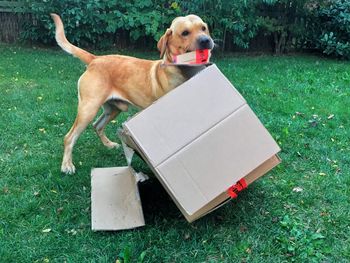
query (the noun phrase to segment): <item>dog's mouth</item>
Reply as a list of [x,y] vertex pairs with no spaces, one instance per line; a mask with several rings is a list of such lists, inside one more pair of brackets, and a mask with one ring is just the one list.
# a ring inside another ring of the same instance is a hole
[[191,46],[187,48],[185,53],[194,52],[192,51],[201,50],[207,50],[205,49],[211,50],[213,49],[215,45],[213,40],[210,37],[206,36],[199,36],[196,41]]
[[[204,61],[208,61],[208,55],[210,58],[210,53],[213,48],[214,48],[215,44],[211,37],[210,37],[206,35],[202,35],[197,38],[190,46],[180,48],[177,52],[174,50],[168,50],[170,51],[167,56],[167,59],[169,63],[176,63],[176,61],[178,61],[179,56],[190,53],[198,51],[203,51],[196,54],[199,56],[203,56],[203,61],[197,63],[198,64],[204,63]],[[208,52],[207,52],[204,50],[208,50]],[[171,51],[175,51],[175,52],[171,52]]]
[[211,55],[211,49],[205,48],[201,48],[203,49],[196,49],[192,51],[191,50],[187,50],[187,52],[177,55],[172,55],[171,58],[171,63],[178,64],[179,64],[200,65],[209,63],[209,62]]

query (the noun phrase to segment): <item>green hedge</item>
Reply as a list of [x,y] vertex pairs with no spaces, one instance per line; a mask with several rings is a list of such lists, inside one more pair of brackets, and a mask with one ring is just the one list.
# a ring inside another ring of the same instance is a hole
[[81,0],[46,1],[26,0],[27,7],[39,22],[35,27],[28,23],[27,29],[21,36],[25,39],[45,43],[53,43],[53,25],[48,14],[52,12],[58,13],[64,21],[66,32],[72,42],[81,45],[93,44],[99,48],[110,47],[113,43],[125,41],[129,44],[143,45],[148,42],[152,47],[175,17],[192,13],[200,15],[208,23],[214,35],[224,47],[226,42],[231,42],[241,47],[247,48],[251,39],[257,34],[258,25],[251,13],[254,2],[240,0],[234,1],[221,0],[215,1],[201,1],[197,0],[191,1],[143,0],[123,1],[111,0],[107,1]]
[[31,12],[37,23],[28,25],[22,35],[22,39],[48,44],[54,44],[54,27],[48,13],[54,12],[59,14],[63,19],[68,37],[72,42],[81,46],[94,45],[95,48],[109,48],[114,45],[125,46],[136,46],[146,48],[155,48],[155,43],[170,24],[174,17],[193,13],[199,15],[208,23],[215,40],[223,50],[229,50],[236,47],[243,48],[248,48],[251,41],[258,33],[272,39],[275,53],[283,53],[293,49],[318,49],[326,54],[349,58],[350,50],[349,42],[350,22],[350,2],[346,0],[324,0],[320,1],[304,0],[215,0],[178,0],[174,1],[162,0],[133,0],[129,1],[109,0],[47,0],[43,1],[33,0],[25,0],[27,10]]
[[325,54],[329,55],[333,55],[345,58],[350,60],[350,1],[346,0],[340,1],[339,0],[330,3],[330,4],[323,7],[318,10],[318,16],[319,22],[322,26],[318,35],[317,47],[322,50]]

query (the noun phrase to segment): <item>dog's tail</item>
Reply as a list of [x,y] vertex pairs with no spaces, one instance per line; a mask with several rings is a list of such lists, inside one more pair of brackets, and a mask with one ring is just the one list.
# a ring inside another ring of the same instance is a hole
[[63,50],[72,55],[78,58],[86,64],[89,64],[92,60],[96,58],[96,56],[70,43],[66,38],[64,31],[64,27],[61,19],[57,14],[51,13],[53,14],[50,14],[55,24],[56,28],[56,30],[55,37],[58,44]]

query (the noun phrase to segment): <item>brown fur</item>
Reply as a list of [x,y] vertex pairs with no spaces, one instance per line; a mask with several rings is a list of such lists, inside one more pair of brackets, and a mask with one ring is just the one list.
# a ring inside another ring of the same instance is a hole
[[[74,123],[64,140],[64,154],[61,169],[63,173],[75,173],[75,168],[72,161],[72,153],[75,142],[88,125],[96,115],[100,107],[103,107],[104,111],[102,115],[95,121],[93,125],[97,133],[104,145],[110,148],[119,146],[107,138],[104,132],[105,126],[112,120],[122,111],[127,111],[130,104],[135,105],[140,108],[144,108],[169,91],[186,81],[186,77],[178,67],[174,66],[160,66],[165,62],[172,62],[172,56],[180,54],[197,49],[198,45],[196,41],[198,37],[204,35],[209,36],[207,25],[197,16],[191,15],[174,19],[171,26],[161,38],[158,43],[158,48],[160,51],[162,60],[153,61],[118,55],[96,56],[88,52],[69,43],[65,36],[63,24],[59,16],[55,14],[51,14],[56,26],[56,39],[58,44],[67,52],[75,56],[88,65],[87,69],[78,80],[79,97],[78,112]],[[190,33],[186,36],[181,35],[184,30]]]

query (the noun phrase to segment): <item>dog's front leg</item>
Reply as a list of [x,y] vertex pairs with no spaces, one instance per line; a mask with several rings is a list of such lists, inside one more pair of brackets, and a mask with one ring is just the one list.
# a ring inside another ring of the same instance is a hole
[[61,167],[61,171],[67,174],[71,174],[75,173],[75,167],[72,160],[72,156],[73,148],[76,142],[80,135],[86,128],[96,115],[102,103],[98,100],[92,101],[85,101],[81,100],[83,101],[79,101],[78,110],[77,116],[73,125],[70,130],[65,137],[64,142],[64,152],[63,159]]

